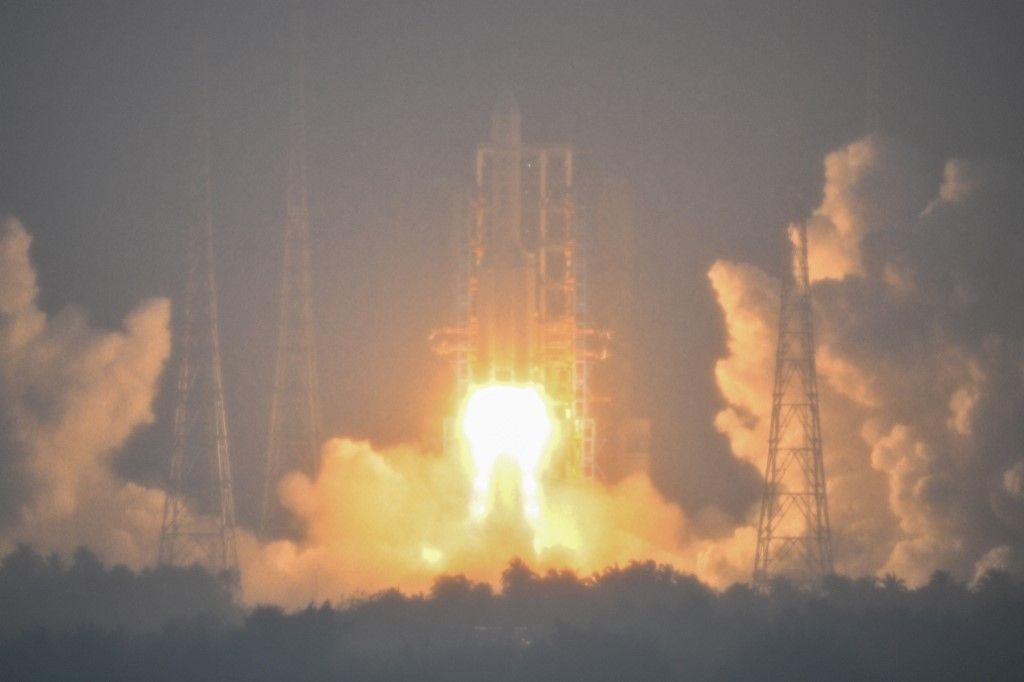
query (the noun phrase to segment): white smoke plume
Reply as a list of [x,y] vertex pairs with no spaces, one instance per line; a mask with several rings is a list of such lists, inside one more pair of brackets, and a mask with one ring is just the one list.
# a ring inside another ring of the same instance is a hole
[[[853,574],[895,572],[915,584],[944,568],[968,579],[980,568],[1012,567],[1024,535],[1024,456],[1024,278],[1021,274],[1024,181],[1010,169],[960,160],[949,160],[938,184],[929,170],[891,140],[871,136],[827,155],[823,202],[808,221],[826,465],[838,571]],[[729,353],[716,367],[717,383],[728,405],[717,416],[717,426],[730,440],[735,455],[763,468],[769,418],[778,282],[754,266],[720,261],[708,273],[726,321]],[[932,182],[931,197],[923,190]]]
[[163,494],[125,481],[114,473],[111,459],[135,428],[153,421],[152,404],[170,347],[168,300],[148,300],[126,316],[121,332],[92,330],[81,310],[71,307],[50,318],[37,306],[38,284],[29,255],[31,237],[16,219],[6,219],[0,232],[0,501],[0,554],[10,551],[17,542],[30,542],[43,551],[69,552],[79,545],[89,545],[108,560],[137,567],[152,561],[159,528]]

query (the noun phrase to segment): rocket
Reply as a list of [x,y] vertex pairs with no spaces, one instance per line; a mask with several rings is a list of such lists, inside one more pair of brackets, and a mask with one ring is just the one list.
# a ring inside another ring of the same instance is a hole
[[521,116],[514,97],[507,91],[499,97],[493,114],[489,162],[478,169],[478,188],[480,199],[486,207],[483,229],[483,251],[479,266],[479,287],[477,298],[479,327],[478,360],[478,380],[520,383],[530,382],[537,363],[538,331],[539,324],[536,256],[524,249],[522,237],[522,167]]

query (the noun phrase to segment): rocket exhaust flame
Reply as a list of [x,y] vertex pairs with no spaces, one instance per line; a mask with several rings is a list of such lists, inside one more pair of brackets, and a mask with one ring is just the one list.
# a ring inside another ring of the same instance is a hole
[[[555,439],[554,423],[542,389],[532,385],[493,384],[474,389],[467,399],[461,422],[462,433],[466,441],[472,482],[471,515],[474,521],[482,521],[501,499],[495,488],[508,486],[509,482],[495,479],[505,478],[502,473],[517,475],[521,512],[528,521],[535,522],[540,516],[543,502],[540,478],[547,463],[547,457]],[[513,466],[501,467],[502,460]]]

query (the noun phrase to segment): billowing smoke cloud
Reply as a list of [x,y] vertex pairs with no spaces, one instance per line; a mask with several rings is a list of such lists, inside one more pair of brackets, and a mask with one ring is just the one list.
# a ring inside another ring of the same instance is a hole
[[[838,569],[852,574],[893,571],[918,584],[936,569],[951,569],[965,577],[992,567],[1013,568],[1024,529],[1024,452],[1024,278],[1021,274],[1024,246],[1019,234],[1024,216],[1024,182],[1018,174],[994,165],[955,160],[947,162],[941,181],[893,141],[871,136],[830,154],[826,159],[824,199],[808,222],[827,473]],[[763,467],[769,418],[778,282],[753,266],[720,261],[708,273],[726,320],[729,355],[716,366],[717,382],[728,405],[717,416],[717,426],[730,439],[735,455]]]
[[37,306],[38,284],[29,256],[30,236],[15,219],[7,219],[0,230],[0,551],[6,553],[18,542],[31,542],[41,549],[66,552],[85,543],[108,559],[138,566],[153,560],[160,519],[163,494],[126,482],[113,473],[111,458],[135,429],[153,420],[151,409],[160,373],[170,349],[168,300],[156,299],[143,303],[125,318],[122,332],[102,332],[90,328],[82,311],[71,307],[50,318]]
[[455,458],[425,453],[409,446],[378,451],[365,442],[337,439],[327,442],[316,478],[294,473],[280,487],[283,503],[296,515],[306,532],[301,542],[281,541],[262,546],[248,538],[242,547],[243,591],[247,601],[301,605],[312,600],[397,588],[413,591],[427,589],[440,574],[457,573],[497,585],[511,558],[520,557],[536,569],[570,569],[586,576],[612,565],[643,559],[670,563],[691,572],[700,569],[700,545],[690,539],[687,524],[679,508],[662,499],[646,476],[633,476],[613,486],[568,484],[547,489],[545,513],[535,530],[521,521],[491,519],[478,524],[470,519],[470,479]]

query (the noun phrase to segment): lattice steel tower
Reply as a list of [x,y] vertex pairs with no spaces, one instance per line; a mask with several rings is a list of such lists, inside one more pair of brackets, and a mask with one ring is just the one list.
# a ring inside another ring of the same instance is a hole
[[235,515],[221,360],[214,255],[207,96],[204,84],[201,92],[194,154],[193,203],[194,216],[190,222],[187,239],[185,296],[182,306],[174,438],[158,553],[158,563],[162,565],[185,565],[201,563],[217,571],[227,571],[236,578],[238,568]]
[[753,579],[756,586],[766,586],[774,577],[785,577],[800,583],[814,583],[833,572],[833,563],[820,423],[808,264],[806,226],[796,225],[789,228],[794,250],[791,276],[784,278],[782,287],[768,454],[764,477],[765,481],[759,524]]
[[261,518],[261,532],[266,538],[287,535],[293,530],[290,519],[279,504],[277,486],[282,475],[292,470],[314,471],[319,440],[318,388],[313,324],[309,235],[310,230],[306,170],[305,83],[301,12],[298,7],[292,7],[290,57],[291,104],[289,115],[286,213],[283,234],[283,261],[275,369]]

